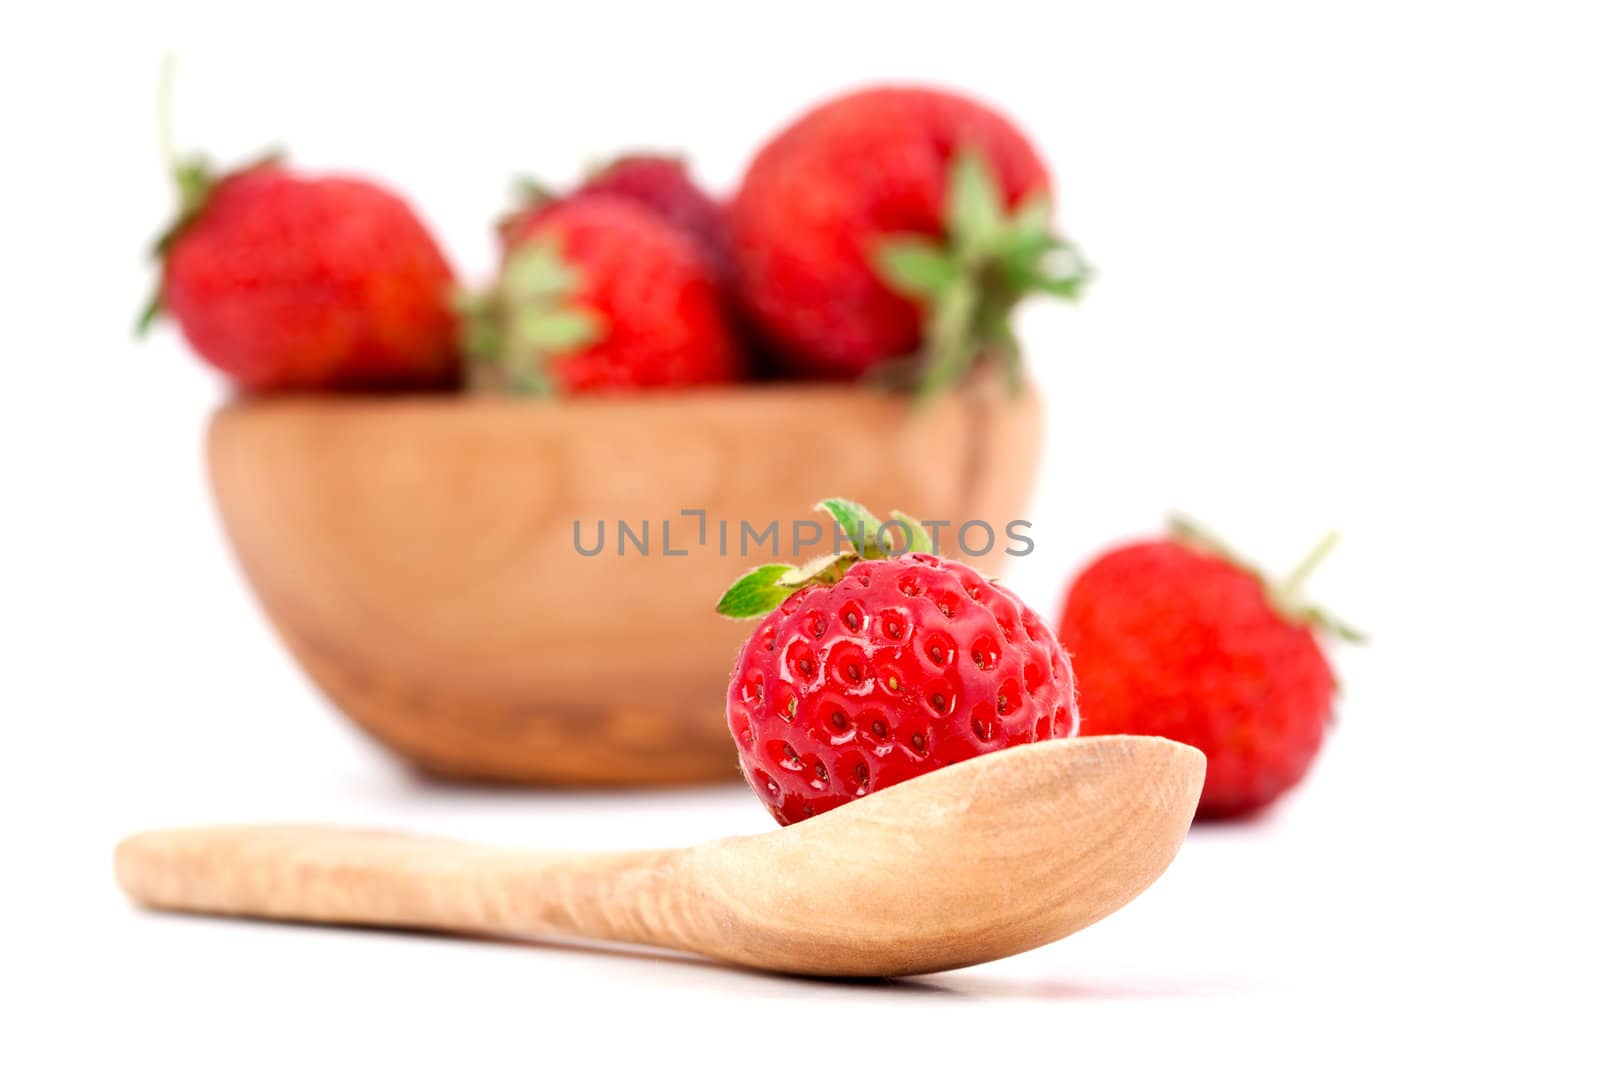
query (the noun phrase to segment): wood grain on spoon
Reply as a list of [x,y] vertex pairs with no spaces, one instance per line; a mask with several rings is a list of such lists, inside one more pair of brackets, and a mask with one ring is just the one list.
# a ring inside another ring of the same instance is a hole
[[120,843],[116,855],[117,880],[131,897],[154,908],[312,922],[403,927],[518,938],[577,937],[687,951],[758,968],[815,975],[882,976],[927,973],[993,960],[1058,940],[1115,911],[1145,889],[1168,866],[1190,826],[1205,771],[1199,750],[1159,738],[1115,736],[1041,742],[982,756],[891,787],[794,826],[684,849],[602,853],[509,849],[383,832],[302,826],[184,829],[139,834]]

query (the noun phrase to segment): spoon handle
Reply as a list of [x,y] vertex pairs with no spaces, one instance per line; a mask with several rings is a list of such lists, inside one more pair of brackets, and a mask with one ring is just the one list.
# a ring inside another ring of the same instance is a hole
[[676,948],[686,948],[678,863],[681,853],[670,851],[596,853],[508,849],[391,832],[296,825],[178,829],[138,834],[119,843],[115,858],[117,881],[131,898],[152,908],[303,922],[424,929],[506,937],[565,936]]

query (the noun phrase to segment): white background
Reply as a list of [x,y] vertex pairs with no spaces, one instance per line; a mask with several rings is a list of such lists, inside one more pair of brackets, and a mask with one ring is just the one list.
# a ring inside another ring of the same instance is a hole
[[[850,4],[403,6],[161,6],[154,12],[33,5],[7,13],[0,55],[4,335],[0,785],[5,837],[0,1058],[8,1062],[322,1062],[349,1051],[369,1060],[533,1061],[627,1046],[642,1055],[823,1063],[994,1054],[1011,1042],[1053,1060],[1273,1062],[1456,1049],[1593,1061],[1594,923],[1596,681],[1595,362],[1600,353],[1600,68],[1592,4]],[[726,190],[760,139],[815,98],[871,79],[929,79],[981,92],[1032,131],[1056,171],[1063,219],[1102,275],[1082,308],[1031,307],[1025,333],[1053,410],[1048,465],[1034,505],[1040,550],[1011,576],[1022,594],[1052,616],[1068,575],[1100,547],[1155,528],[1169,508],[1192,511],[1270,564],[1286,566],[1329,525],[1347,538],[1313,584],[1322,599],[1375,635],[1370,647],[1337,653],[1345,688],[1336,731],[1306,786],[1257,823],[1197,830],[1167,876],[1126,910],[1062,944],[998,964],[902,984],[820,984],[629,955],[142,916],[112,886],[108,859],[117,836],[143,826],[238,819],[330,818],[540,844],[676,844],[768,825],[742,786],[654,795],[511,793],[425,786],[392,765],[323,704],[270,635],[223,543],[201,474],[201,429],[224,390],[168,330],[136,347],[127,328],[152,279],[139,256],[171,205],[155,156],[152,93],[159,54],[179,52],[179,138],[230,160],[281,142],[303,166],[378,174],[411,196],[469,278],[491,263],[488,227],[514,171],[561,179],[617,147],[688,146],[706,180]]]

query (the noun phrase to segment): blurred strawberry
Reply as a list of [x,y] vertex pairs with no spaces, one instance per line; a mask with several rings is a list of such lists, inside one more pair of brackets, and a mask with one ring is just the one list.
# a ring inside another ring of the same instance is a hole
[[1073,248],[1050,232],[1050,181],[1032,145],[1003,116],[963,96],[922,88],[874,88],[840,97],[813,110],[783,131],[756,155],[729,209],[734,258],[744,305],[789,369],[810,377],[851,378],[901,357],[921,356],[922,388],[932,390],[954,381],[979,358],[995,355],[1015,378],[1019,351],[1008,320],[1014,304],[1031,291],[1076,297],[1088,274]]
[[547,211],[562,202],[593,195],[614,195],[641,205],[689,237],[706,260],[722,287],[731,279],[731,259],[724,208],[696,183],[682,159],[667,155],[638,153],[621,156],[589,175],[581,185],[568,194],[553,193],[534,182],[524,183],[522,190],[523,204],[502,226],[503,236],[526,224],[529,216]]
[[247,389],[443,386],[458,378],[457,321],[449,302],[454,275],[435,241],[403,199],[369,181],[344,177],[307,177],[270,160],[217,178],[202,161],[178,163],[173,170],[180,192],[180,216],[156,246],[162,272],[158,291],[140,322],[141,333],[162,311],[172,316],[196,352]]
[[466,342],[478,386],[536,393],[634,390],[724,382],[743,376],[743,356],[721,301],[712,270],[689,237],[640,204],[616,195],[595,193],[569,199],[515,219],[504,229],[506,256],[496,285],[485,294],[465,298]]
[[1317,636],[1322,630],[1355,640],[1361,636],[1304,600],[1298,587],[1332,542],[1331,537],[1284,583],[1274,584],[1190,524],[1176,524],[1172,537],[1124,546],[1097,559],[1074,580],[1064,607],[1059,637],[1073,657],[1085,734],[1154,734],[1195,746],[1207,754],[1207,773],[1198,813],[1201,818],[1224,818],[1256,811],[1302,780],[1322,742],[1337,685]]

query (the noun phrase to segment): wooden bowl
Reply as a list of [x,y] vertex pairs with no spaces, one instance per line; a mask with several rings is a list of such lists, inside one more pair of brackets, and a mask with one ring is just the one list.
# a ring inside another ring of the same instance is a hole
[[[684,782],[738,773],[724,718],[725,689],[735,654],[752,625],[717,618],[712,605],[735,576],[773,557],[770,540],[746,557],[737,555],[741,519],[758,529],[777,519],[787,560],[793,520],[816,519],[809,508],[824,496],[847,495],[883,514],[894,507],[927,519],[986,520],[999,532],[1022,512],[1034,473],[1041,429],[1038,396],[1005,397],[984,383],[914,411],[907,401],[858,386],[777,385],[547,404],[514,398],[444,396],[271,398],[238,401],[214,415],[208,441],[211,478],[223,522],[249,580],[293,655],[333,702],[381,743],[426,773],[506,782],[604,785]],[[618,519],[638,534],[649,520],[649,554],[617,540]],[[575,548],[575,523],[588,550],[604,520],[605,550],[588,557]],[[991,574],[1006,557],[999,550],[973,562]],[[718,553],[720,520],[729,521],[729,556]],[[698,544],[700,520],[682,511],[706,511],[707,544]],[[670,520],[671,556],[661,542],[663,520]]]

